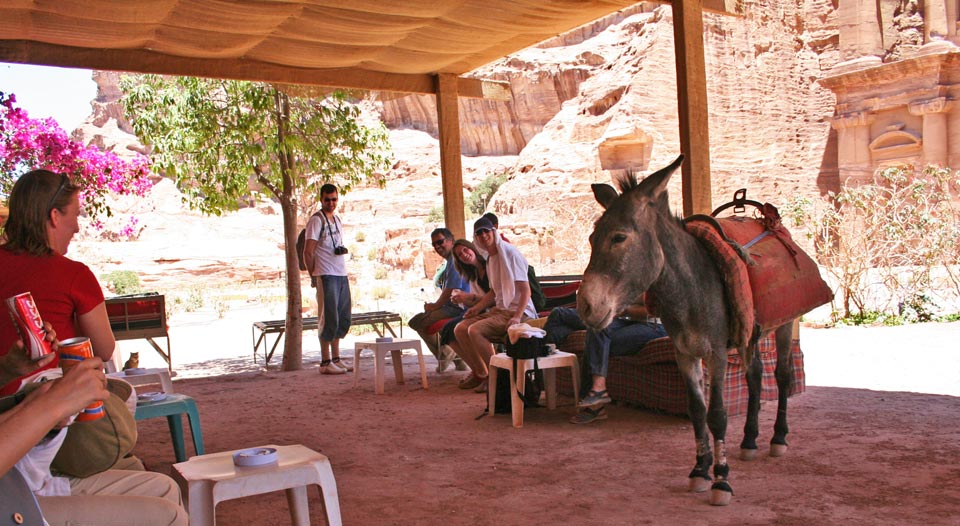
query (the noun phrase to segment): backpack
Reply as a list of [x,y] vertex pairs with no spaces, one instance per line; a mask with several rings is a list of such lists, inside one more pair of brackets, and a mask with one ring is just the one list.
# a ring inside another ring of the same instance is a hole
[[528,265],[528,274],[527,272],[528,281],[531,291],[531,299],[536,312],[539,312],[545,309],[546,305],[546,299],[534,269],[532,266]]
[[[305,228],[299,232],[296,244],[296,251],[298,259],[298,266],[301,271],[307,271],[303,253],[305,246],[306,237]],[[321,223],[321,236],[324,228],[323,222]],[[320,212],[316,212],[311,217],[319,215]]]
[[124,381],[112,378],[108,378],[106,383],[111,395],[104,401],[104,417],[93,421],[75,422],[70,426],[66,437],[51,464],[51,471],[65,475],[82,478],[91,476],[109,469],[129,455],[136,444],[138,436],[136,420],[125,401],[133,394],[133,387]]
[[[538,368],[537,358],[548,356],[550,351],[545,342],[542,338],[531,337],[533,338],[521,338],[515,343],[510,343],[508,339],[504,344],[506,354],[514,360],[514,372],[517,372],[517,360],[534,359],[534,369],[526,373],[524,380],[524,391],[521,396],[525,408],[538,407],[541,393],[544,388],[543,371]],[[508,413],[512,412],[512,397],[510,391],[510,379],[509,372],[505,369],[498,369],[497,374],[496,404],[493,412],[497,414]],[[516,378],[517,385],[522,379]]]
[[[497,369],[497,375],[496,402],[494,410],[494,414],[508,414],[512,412],[512,397],[510,391],[510,372],[505,369]],[[528,371],[524,380],[525,382],[524,392],[522,398],[525,408],[539,407],[539,401],[541,393],[543,389],[543,372],[539,370],[534,371]],[[484,414],[488,411],[485,409]]]

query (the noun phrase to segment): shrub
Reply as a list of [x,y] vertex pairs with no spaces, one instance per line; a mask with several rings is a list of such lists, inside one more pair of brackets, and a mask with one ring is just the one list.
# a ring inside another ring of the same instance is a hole
[[503,173],[493,174],[486,177],[471,193],[467,200],[466,205],[467,210],[475,215],[483,214],[493,196],[502,184],[507,180],[508,174],[504,171]]
[[438,205],[430,209],[427,216],[427,223],[442,224],[444,221],[444,210],[442,206]]
[[960,216],[951,199],[951,193],[958,190],[958,175],[949,169],[930,167],[923,170],[902,166],[878,170],[870,183],[845,188],[838,193],[831,193],[823,200],[798,199],[784,207],[784,217],[794,220],[792,226],[803,229],[816,250],[819,261],[836,284],[837,299],[842,302],[840,315],[845,319],[866,318],[872,312],[895,316],[908,321],[924,321],[933,319],[934,294],[960,296],[960,277],[957,273],[958,251],[960,247]]
[[127,270],[121,271],[112,271],[100,277],[106,283],[108,288],[118,295],[136,294],[142,292],[138,276],[135,272]]

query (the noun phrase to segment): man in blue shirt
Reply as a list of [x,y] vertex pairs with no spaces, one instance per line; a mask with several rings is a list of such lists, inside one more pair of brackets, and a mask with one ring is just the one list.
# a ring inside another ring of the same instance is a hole
[[463,308],[451,302],[450,298],[453,290],[469,291],[469,282],[465,281],[457,271],[453,262],[453,252],[454,236],[449,229],[441,227],[434,230],[431,234],[432,245],[437,254],[446,260],[446,267],[440,279],[441,294],[435,302],[424,302],[424,311],[412,317],[409,322],[409,326],[419,334],[438,361],[438,372],[443,372],[448,366],[453,356],[445,356],[438,347],[436,334],[427,334],[427,330],[438,320],[457,317],[462,314]]

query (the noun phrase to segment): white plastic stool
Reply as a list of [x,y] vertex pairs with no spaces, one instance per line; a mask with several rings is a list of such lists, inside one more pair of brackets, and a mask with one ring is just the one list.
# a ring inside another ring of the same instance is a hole
[[424,359],[420,339],[394,339],[388,342],[359,342],[355,343],[354,367],[354,387],[358,387],[360,380],[360,354],[362,349],[371,349],[375,355],[374,370],[376,394],[384,394],[384,380],[385,356],[387,352],[391,352],[396,381],[399,385],[404,383],[402,360],[402,349],[413,349],[417,351],[423,389],[428,389],[428,384]]
[[329,460],[323,455],[298,444],[285,446],[264,446],[278,449],[278,461],[274,464],[249,467],[236,466],[233,461],[233,451],[192,457],[185,462],[174,464],[172,475],[180,486],[189,516],[190,526],[212,526],[216,524],[215,515],[216,504],[223,501],[281,490],[286,491],[292,522],[296,526],[309,526],[310,522],[307,489],[308,485],[319,485],[328,524],[334,526],[342,526],[336,483]]
[[[513,374],[514,359],[501,352],[491,357],[488,383],[489,395],[489,413],[493,415],[496,404],[496,395],[497,373],[494,368],[506,369],[509,373],[510,379],[511,403],[513,426],[518,428],[523,426],[523,417],[524,405],[520,395],[524,392],[525,384],[524,378],[526,373],[534,369],[534,359],[517,360],[517,374]],[[563,367],[571,367],[575,405],[578,403],[580,374],[578,360],[575,354],[557,351],[545,357],[537,358],[537,367],[544,370],[544,375],[547,404],[548,409],[555,409],[557,392],[556,368]],[[521,384],[516,384],[517,379],[521,379]]]
[[164,393],[174,393],[170,372],[167,368],[148,368],[146,369],[136,369],[137,374],[129,374],[125,371],[108,373],[107,376],[124,380],[134,386],[139,387],[146,385],[159,384]]

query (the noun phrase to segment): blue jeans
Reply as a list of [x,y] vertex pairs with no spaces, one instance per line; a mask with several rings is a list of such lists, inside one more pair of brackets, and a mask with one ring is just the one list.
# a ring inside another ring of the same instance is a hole
[[323,288],[323,302],[324,308],[323,327],[319,337],[320,341],[331,341],[345,337],[351,325],[351,307],[352,302],[349,285],[348,276],[342,276],[322,275],[321,279]]
[[[606,328],[600,331],[587,330],[582,368],[584,372],[585,380],[594,375],[607,377],[609,357],[638,354],[645,344],[654,339],[666,336],[666,332],[662,325],[643,321],[615,318]],[[544,327],[547,333],[546,340],[551,343],[559,344],[573,332],[587,329],[574,308],[559,307],[552,310]],[[586,391],[592,384],[592,380],[586,383]]]

